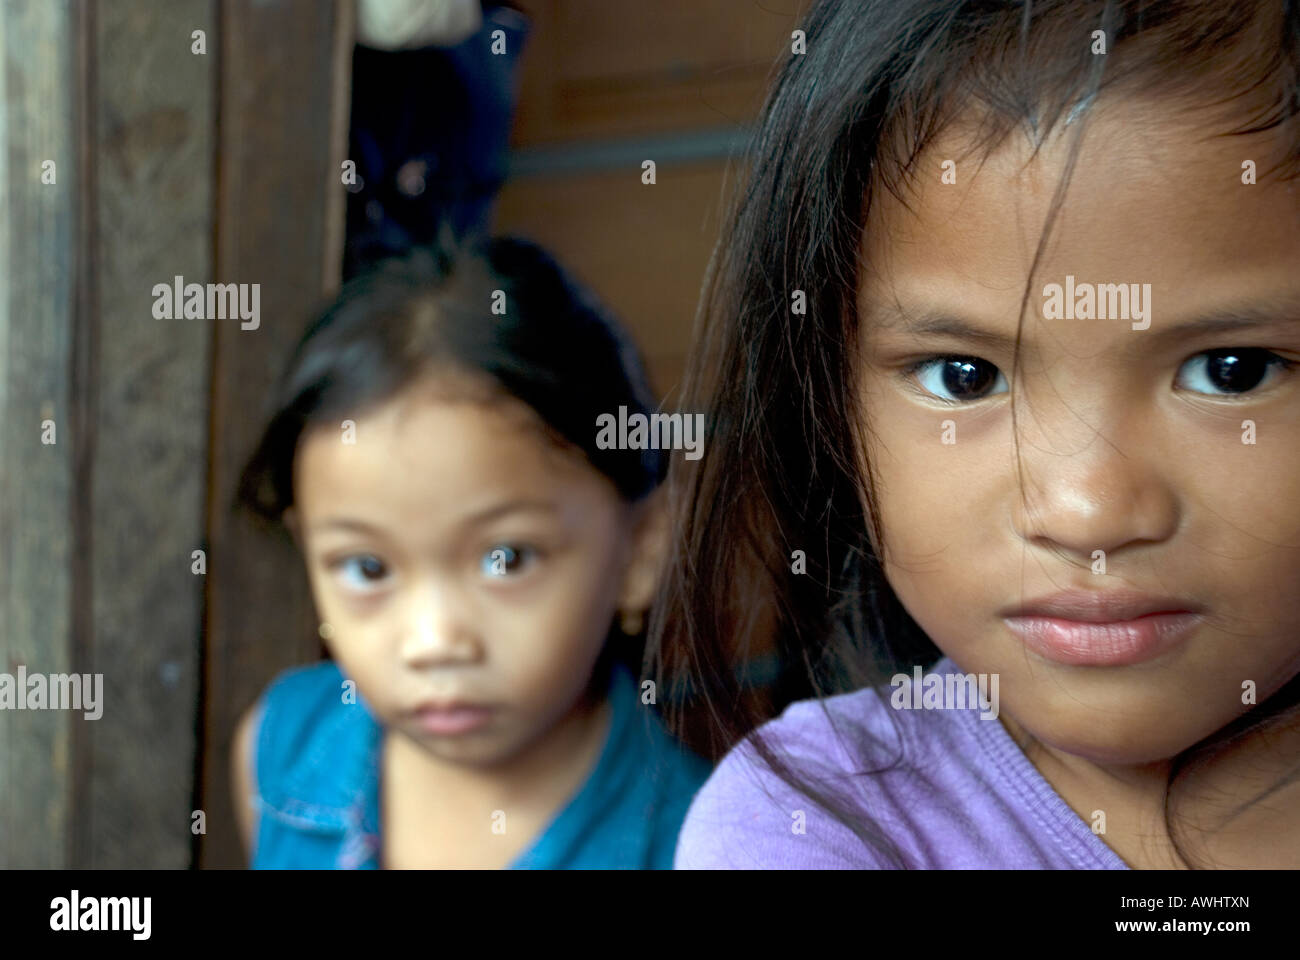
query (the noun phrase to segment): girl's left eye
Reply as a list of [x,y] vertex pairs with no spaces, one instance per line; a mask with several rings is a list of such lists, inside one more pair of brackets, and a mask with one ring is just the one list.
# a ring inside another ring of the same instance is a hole
[[907,373],[912,376],[928,394],[943,402],[951,404],[968,403],[1007,391],[1008,387],[1004,376],[995,365],[977,357],[959,356],[926,358],[908,368]]
[[1263,348],[1227,348],[1207,351],[1189,358],[1178,371],[1176,384],[1193,391],[1214,396],[1234,396],[1254,390],[1272,374],[1281,375],[1275,368],[1281,367],[1283,371],[1289,370],[1297,364]]
[[[331,565],[334,569],[341,570],[345,575],[342,578],[347,586],[359,592],[370,592],[386,577],[387,569],[383,561],[373,555],[356,555],[342,558]],[[346,574],[355,571],[358,576],[354,579],[349,579]]]
[[520,545],[498,544],[485,553],[480,560],[480,566],[483,573],[490,577],[504,577],[520,573],[537,559],[537,551],[530,546]]

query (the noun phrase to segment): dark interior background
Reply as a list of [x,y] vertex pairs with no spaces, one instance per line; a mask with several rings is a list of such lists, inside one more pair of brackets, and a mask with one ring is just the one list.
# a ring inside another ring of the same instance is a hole
[[[357,14],[351,0],[137,0],[7,3],[0,14],[0,266],[0,662],[4,671],[103,673],[105,709],[98,721],[61,711],[0,712],[0,867],[242,867],[230,798],[228,758],[234,723],[277,671],[321,655],[304,572],[289,543],[266,536],[227,509],[237,473],[258,432],[265,393],[312,310],[343,278],[349,195],[339,175],[349,150]],[[621,315],[641,344],[657,389],[668,400],[678,382],[726,187],[736,177],[739,143],[758,110],[769,72],[788,44],[800,10],[791,0],[519,0],[514,6],[527,21],[503,183],[490,201],[491,228],[541,241]],[[261,329],[243,332],[236,321],[156,320],[151,289],[178,276],[189,282],[261,283]],[[641,184],[641,163],[657,162],[657,184]],[[45,419],[57,425],[56,444],[40,443]],[[56,182],[41,183],[43,161],[56,161]]]

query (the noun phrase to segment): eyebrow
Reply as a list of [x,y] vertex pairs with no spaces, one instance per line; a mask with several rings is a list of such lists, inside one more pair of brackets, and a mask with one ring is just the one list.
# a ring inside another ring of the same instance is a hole
[[[554,513],[557,508],[556,504],[542,500],[512,500],[484,508],[471,514],[460,521],[460,526],[469,526],[482,525],[510,514],[518,512],[535,512]],[[382,536],[388,533],[384,529],[355,518],[336,517],[327,519],[313,525],[312,529],[317,532],[323,532],[327,530],[342,530]]]
[[[1200,335],[1231,332],[1269,326],[1300,327],[1300,294],[1282,295],[1226,304],[1187,320],[1165,325],[1152,320],[1150,330],[1134,332],[1160,343]],[[897,325],[910,335],[935,337],[947,336],[996,348],[1010,350],[1015,338],[980,327],[957,315],[940,310],[909,311],[894,304],[869,307],[869,316],[876,320],[885,319],[887,328]]]

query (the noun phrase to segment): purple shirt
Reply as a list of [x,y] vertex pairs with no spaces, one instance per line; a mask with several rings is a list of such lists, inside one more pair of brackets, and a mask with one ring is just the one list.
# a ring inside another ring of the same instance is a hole
[[[1128,869],[1126,865],[1044,779],[997,719],[982,719],[979,704],[965,709],[893,709],[891,687],[793,703],[780,716],[760,729],[802,776],[828,777],[863,820],[871,822],[896,847],[906,867],[915,869],[996,868]],[[841,824],[771,772],[746,741],[729,752],[693,799],[677,841],[675,869],[751,869],[762,868],[877,869],[891,865]],[[946,657],[929,672],[936,675],[962,672]],[[861,772],[885,767],[901,755],[899,764],[876,773]],[[828,723],[822,704],[832,715],[839,738]]]

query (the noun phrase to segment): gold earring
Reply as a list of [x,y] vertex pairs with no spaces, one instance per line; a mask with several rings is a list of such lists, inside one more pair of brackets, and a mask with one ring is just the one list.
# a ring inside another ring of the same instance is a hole
[[622,632],[630,636],[634,636],[640,633],[643,628],[643,617],[641,612],[637,611],[624,611],[620,613],[620,625]]

